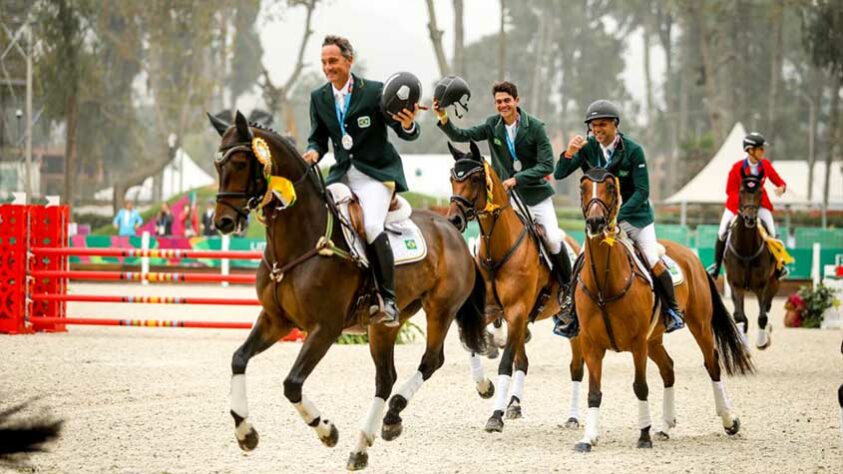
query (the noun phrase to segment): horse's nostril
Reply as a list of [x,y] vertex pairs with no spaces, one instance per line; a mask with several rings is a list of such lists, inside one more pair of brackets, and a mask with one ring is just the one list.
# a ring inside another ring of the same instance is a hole
[[226,233],[230,232],[233,230],[235,223],[233,218],[227,217],[222,217],[214,224],[221,232]]

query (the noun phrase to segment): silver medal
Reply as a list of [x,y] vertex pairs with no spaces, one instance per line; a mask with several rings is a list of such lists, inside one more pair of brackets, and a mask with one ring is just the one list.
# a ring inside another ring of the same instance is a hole
[[516,172],[520,172],[522,169],[522,164],[520,160],[518,161],[514,161],[513,163],[513,167]]
[[348,134],[344,134],[346,135],[343,135],[341,141],[342,145],[345,150],[350,150],[353,146],[353,141],[352,137]]

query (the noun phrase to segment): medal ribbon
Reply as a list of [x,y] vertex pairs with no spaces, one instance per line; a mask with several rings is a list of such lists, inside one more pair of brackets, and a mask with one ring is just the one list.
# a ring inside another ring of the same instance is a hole
[[[504,129],[505,135],[505,139],[510,153],[513,160],[513,162],[517,162],[518,158],[516,154],[513,140],[505,127]],[[514,129],[515,134],[517,134],[518,121]]]
[[344,124],[344,118],[348,111],[351,100],[352,94],[353,80],[353,76],[349,81],[348,91],[344,99],[344,104],[342,109],[341,109],[335,98],[335,108],[338,121],[339,127],[343,136],[347,135]]

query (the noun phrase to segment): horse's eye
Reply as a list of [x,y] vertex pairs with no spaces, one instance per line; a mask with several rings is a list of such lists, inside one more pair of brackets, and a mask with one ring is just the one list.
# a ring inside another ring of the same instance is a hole
[[235,164],[235,168],[239,171],[246,169],[246,163],[242,161],[237,161],[233,164]]

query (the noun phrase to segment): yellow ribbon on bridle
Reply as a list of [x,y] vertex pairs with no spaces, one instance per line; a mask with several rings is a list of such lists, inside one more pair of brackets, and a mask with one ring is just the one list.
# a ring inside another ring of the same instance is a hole
[[[618,233],[617,218],[618,213],[613,209],[609,209],[612,214],[609,224],[604,232],[604,238],[602,242],[610,246],[614,245]],[[620,193],[620,185],[618,177],[614,175],[616,197],[615,201],[619,207],[623,198]]]
[[493,212],[501,207],[493,202],[493,181],[491,175],[489,164],[484,159],[484,169],[486,180],[486,204],[483,210],[485,212]]
[[292,181],[284,177],[271,175],[272,165],[271,152],[266,141],[259,137],[255,137],[252,141],[252,150],[257,160],[263,167],[263,173],[264,177],[267,181],[267,190],[256,210],[256,217],[260,223],[266,226],[266,220],[263,214],[263,208],[275,198],[281,202],[280,209],[285,209],[292,206],[296,200],[296,192]]

